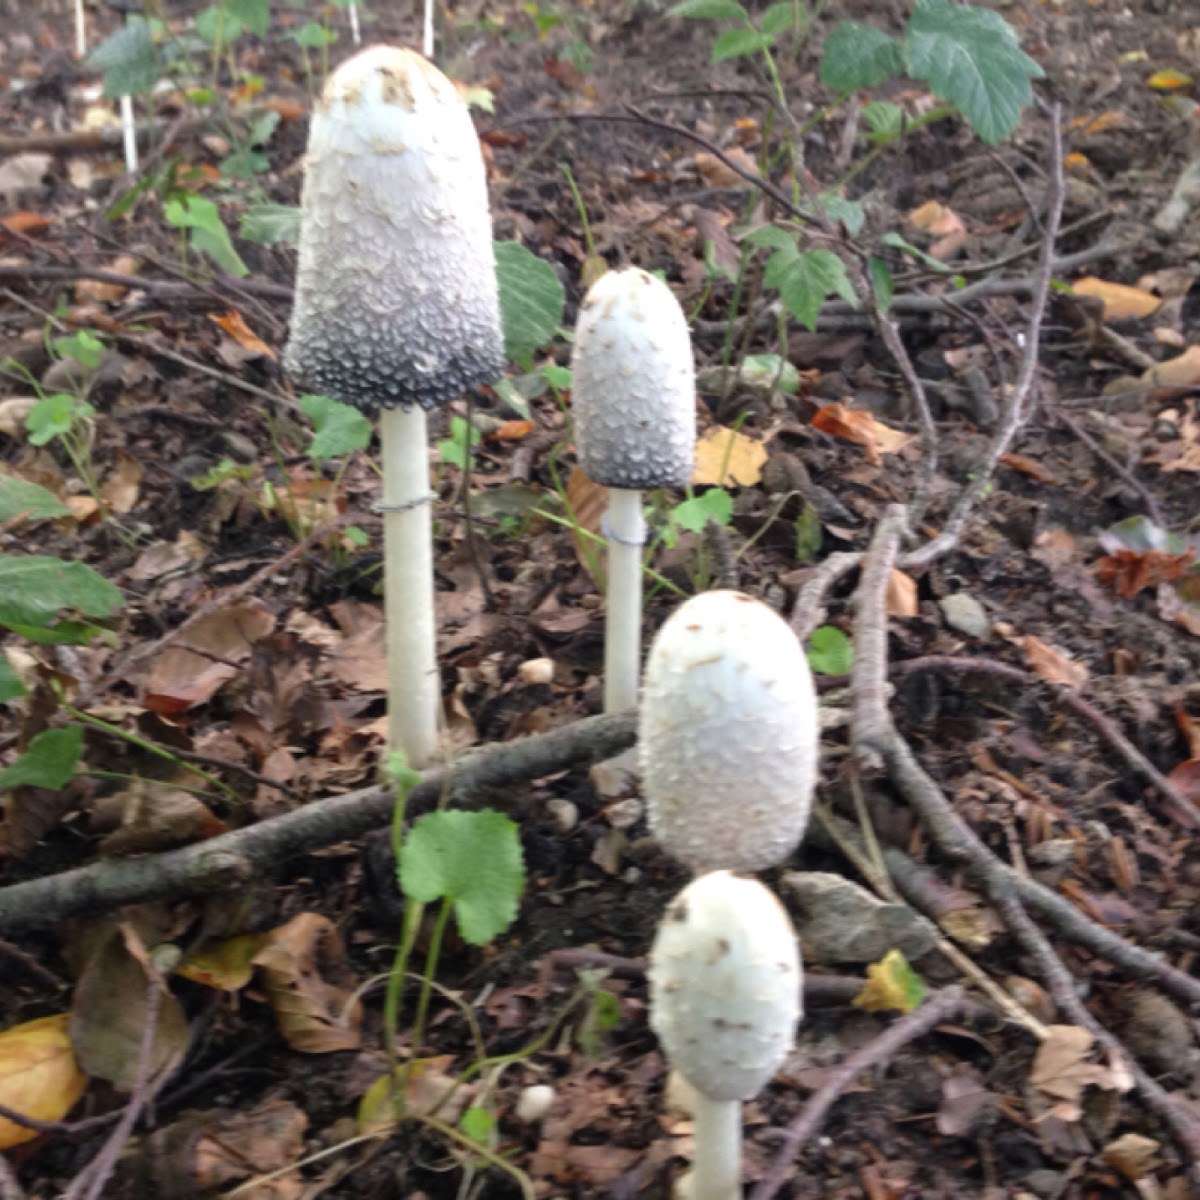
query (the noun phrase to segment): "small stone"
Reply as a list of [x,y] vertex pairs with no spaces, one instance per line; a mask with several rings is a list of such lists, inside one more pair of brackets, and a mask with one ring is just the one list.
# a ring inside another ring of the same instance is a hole
[[555,1090],[547,1085],[532,1085],[523,1089],[519,1096],[515,1110],[518,1119],[527,1122],[539,1122],[547,1116],[555,1100]]
[[571,801],[561,798],[551,798],[546,805],[546,810],[559,833],[564,834],[571,832],[578,823],[579,814],[578,807]]
[[517,668],[517,674],[521,682],[528,684],[550,684],[553,680],[555,663],[553,659],[545,657],[523,661]]
[[938,603],[947,624],[956,631],[973,638],[984,639],[990,637],[992,630],[991,622],[980,602],[968,593],[955,593],[941,599]]

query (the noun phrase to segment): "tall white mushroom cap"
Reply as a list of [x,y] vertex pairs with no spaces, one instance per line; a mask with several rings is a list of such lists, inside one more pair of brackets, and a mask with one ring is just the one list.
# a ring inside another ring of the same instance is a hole
[[791,1047],[800,1013],[801,966],[797,939],[787,914],[775,896],[757,880],[717,871],[697,877],[672,901],[660,925],[649,957],[650,1022],[672,1064],[700,1094],[717,1101],[747,1100],[756,1095],[780,1067]]
[[692,475],[695,449],[695,386],[692,347],[685,317],[669,286],[638,267],[607,272],[590,287],[578,314],[572,358],[572,388],[576,443],[582,468],[593,481],[612,488],[639,489],[686,486]]
[[641,770],[651,829],[666,851],[698,873],[718,869],[757,871],[781,862],[796,847],[807,825],[817,773],[818,709],[811,673],[800,643],[786,622],[765,604],[737,591],[711,591],[691,598],[671,614],[653,642],[644,675],[639,730]]
[[286,368],[305,384],[370,412],[383,407],[436,406],[498,376],[503,366],[503,347],[485,171],[479,143],[468,109],[449,80],[422,56],[405,49],[381,45],[368,48],[342,64],[329,79],[311,123],[302,199],[299,262]]

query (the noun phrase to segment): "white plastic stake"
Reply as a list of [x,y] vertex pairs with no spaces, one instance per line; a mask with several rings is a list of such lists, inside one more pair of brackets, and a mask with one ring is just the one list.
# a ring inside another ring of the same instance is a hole
[[434,30],[434,0],[424,0],[424,10],[422,48],[423,53],[426,58],[432,61],[434,56],[435,35]]
[[354,0],[350,0],[348,7],[348,12],[352,41],[356,46],[361,44],[361,34],[357,6]]
[[83,0],[75,0],[74,8],[75,22],[75,46],[76,56],[81,59],[87,56],[87,34]]
[[120,97],[120,110],[122,123],[126,169],[129,174],[136,174],[139,168],[139,163],[136,128],[131,96],[126,94]]

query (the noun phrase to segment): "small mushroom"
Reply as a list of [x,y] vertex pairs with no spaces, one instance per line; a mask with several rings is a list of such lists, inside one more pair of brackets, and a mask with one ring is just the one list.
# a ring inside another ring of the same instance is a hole
[[605,525],[608,548],[605,672],[605,710],[611,712],[636,705],[641,651],[641,558],[646,534],[641,495],[642,489],[686,486],[692,474],[695,448],[695,384],[691,342],[684,314],[668,285],[643,270],[632,268],[606,273],[591,286],[578,315],[572,359],[572,387],[576,443],[582,469],[592,480],[610,489]]
[[791,1047],[800,1014],[801,963],[796,937],[786,912],[773,894],[756,880],[717,870],[697,877],[672,901],[658,930],[649,958],[650,1022],[671,1064],[697,1093],[692,1099],[695,1124],[695,1155],[690,1179],[680,1188],[693,1200],[739,1200],[741,1193],[741,1103],[757,1094],[779,1068]]
[[639,732],[642,785],[652,831],[666,851],[697,873],[718,869],[757,871],[783,861],[797,845],[807,825],[817,773],[818,743],[818,706],[809,666],[798,640],[786,622],[763,603],[736,591],[712,591],[690,598],[668,618],[652,644],[644,676]]
[[425,410],[446,403],[468,389],[498,377],[504,361],[485,167],[469,111],[450,81],[420,55],[405,49],[375,45],[350,58],[331,76],[312,119],[305,169],[296,295],[285,365],[298,380],[372,415],[380,411],[391,745],[404,750],[412,766],[426,765],[437,749],[440,690],[436,661],[429,468]]

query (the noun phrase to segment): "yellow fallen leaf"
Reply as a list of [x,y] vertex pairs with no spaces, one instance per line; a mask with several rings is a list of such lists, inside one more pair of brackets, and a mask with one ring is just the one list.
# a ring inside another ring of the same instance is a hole
[[1108,321],[1144,318],[1157,310],[1161,302],[1160,298],[1142,289],[1108,281],[1092,276],[1088,276],[1076,282],[1071,288],[1076,295],[1099,297],[1103,302],[1103,320]]
[[924,998],[926,991],[924,981],[912,968],[901,951],[893,949],[879,962],[867,966],[868,981],[859,994],[852,1002],[854,1006],[869,1012],[892,1011],[908,1012],[918,1007]]
[[1157,91],[1178,91],[1190,86],[1193,81],[1191,76],[1183,72],[1173,69],[1163,69],[1150,75],[1147,82],[1150,87]]
[[[67,1030],[68,1014],[64,1013],[38,1019],[11,1028],[0,1034],[0,1104],[37,1120],[53,1122],[64,1118],[86,1089],[87,1077],[79,1070]],[[37,1131],[0,1117],[0,1151],[29,1141],[38,1136]]]
[[695,467],[691,482],[693,485],[734,486],[752,486],[760,480],[762,469],[768,456],[765,446],[757,440],[734,430],[719,426],[708,429],[699,439],[696,446]]

